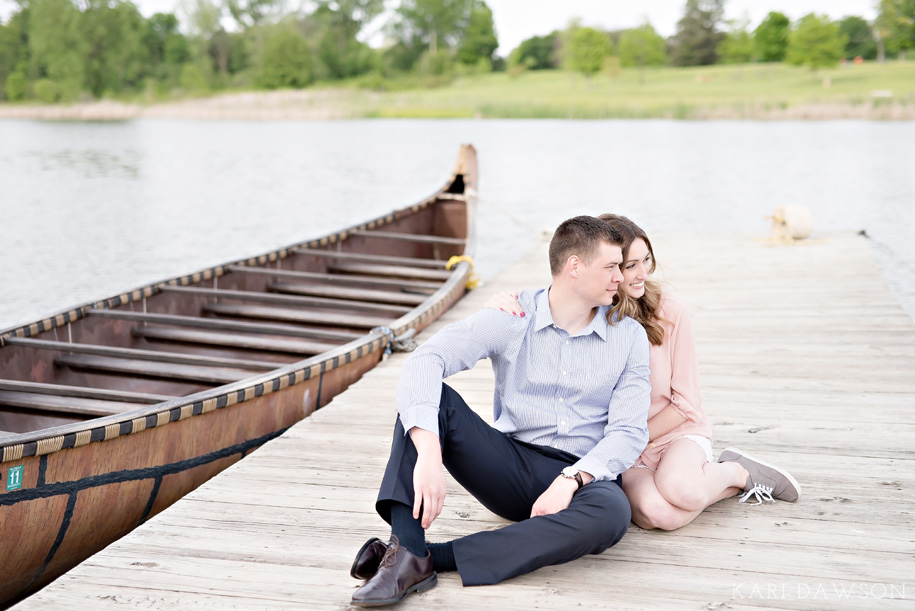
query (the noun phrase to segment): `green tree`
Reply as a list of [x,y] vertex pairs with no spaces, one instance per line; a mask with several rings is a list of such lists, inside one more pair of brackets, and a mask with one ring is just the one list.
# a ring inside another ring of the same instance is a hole
[[407,46],[421,48],[420,52],[427,49],[434,53],[441,47],[453,47],[457,45],[464,30],[469,13],[467,0],[403,0],[397,10],[393,28],[396,38]]
[[844,53],[845,39],[840,32],[837,24],[829,20],[827,16],[817,16],[814,12],[802,17],[795,29],[791,32],[786,57],[786,62],[793,65],[806,65],[815,71],[819,68],[831,67],[837,65]]
[[36,81],[33,86],[36,97],[42,102],[48,104],[52,104],[61,100],[61,88],[52,80],[47,78],[43,78]]
[[381,13],[383,6],[382,0],[342,0],[336,1],[322,0],[304,23],[306,40],[318,41],[315,51],[320,62],[322,78],[345,78],[359,75],[380,68],[380,63],[377,53],[365,44],[357,39],[358,35],[367,24]]
[[96,97],[100,97],[107,92],[116,93],[139,85],[150,62],[149,52],[144,39],[148,27],[134,3],[118,0],[90,0],[82,14],[80,31],[83,38],[88,44],[87,54],[85,59],[86,87]]
[[[29,30],[30,10],[27,4],[23,2],[19,11],[12,14],[5,25],[0,25],[0,101],[5,97],[11,100],[24,100],[28,93],[28,72],[30,63],[29,42]],[[12,79],[12,91],[6,88],[11,77]]]
[[[188,62],[181,66],[179,79],[182,90],[198,93],[209,89],[215,84],[213,74],[215,65],[212,53],[213,39],[222,28],[221,21],[224,14],[224,7],[215,0],[181,0],[179,4],[180,11],[184,17],[184,23],[189,35],[188,42],[189,57]],[[258,55],[262,49],[262,26],[253,26],[246,31],[254,33]],[[191,64],[195,65],[193,70],[187,67]],[[205,83],[201,83],[201,78]]]
[[209,86],[207,76],[199,65],[192,63],[186,63],[181,67],[181,71],[179,77],[179,84],[182,90],[187,93],[200,94],[209,90]]
[[398,40],[383,50],[382,54],[384,63],[387,71],[392,72],[408,72],[415,66],[424,52],[424,44],[419,40]]
[[754,53],[759,62],[779,62],[784,60],[788,44],[791,23],[787,16],[779,12],[772,11],[767,15],[754,32]]
[[367,45],[354,38],[348,39],[341,49],[337,38],[333,32],[326,32],[321,38],[317,52],[318,58],[323,66],[326,78],[341,79],[357,76],[380,68],[380,61],[377,53]]
[[224,28],[220,27],[210,38],[207,50],[209,56],[220,77],[224,79],[228,75],[229,69],[229,60],[231,55],[233,40],[231,36]]
[[5,98],[5,84],[8,77],[14,70],[16,66],[19,54],[20,38],[18,29],[11,20],[7,25],[0,23],[0,99]]
[[523,65],[530,70],[554,69],[558,67],[557,54],[558,39],[556,31],[544,36],[535,36],[522,41],[510,55],[510,62],[514,65]]
[[190,50],[187,39],[179,32],[179,25],[177,17],[170,13],[156,13],[146,22],[146,31],[143,37],[149,60],[148,73],[161,81],[169,83],[173,86],[177,84],[182,65],[190,60]]
[[859,56],[866,60],[872,60],[876,58],[877,52],[877,45],[870,24],[862,18],[857,16],[847,16],[839,22],[839,30],[847,39],[844,50],[844,56],[848,59],[853,59]]
[[718,28],[723,16],[723,6],[724,0],[687,0],[683,16],[677,24],[677,31],[671,39],[670,52],[671,62],[678,66],[710,65],[718,62],[717,49],[724,35]]
[[184,23],[192,37],[208,40],[220,27],[220,23],[223,13],[223,7],[214,0],[181,0],[179,4],[180,10],[184,17]]
[[601,70],[607,57],[611,56],[613,52],[612,46],[608,37],[605,33],[589,27],[577,27],[572,34],[566,56],[568,69],[583,73],[587,78]]
[[499,44],[494,26],[492,12],[484,0],[476,1],[468,17],[468,22],[457,50],[457,60],[466,65],[478,65],[482,59],[491,64],[495,52]]
[[753,38],[747,29],[748,25],[748,20],[741,21],[732,21],[728,23],[730,27],[724,38],[720,44],[717,51],[722,62],[728,64],[741,64],[750,62],[753,56],[754,44]]
[[638,67],[663,65],[667,63],[666,41],[655,30],[648,22],[637,28],[626,30],[621,33],[619,43],[619,54],[620,62],[623,67]]
[[38,76],[47,78],[56,86],[60,99],[66,101],[75,100],[80,94],[84,86],[86,69],[87,41],[80,31],[81,13],[69,0],[33,0],[30,4],[31,15],[30,19],[29,50]]
[[23,100],[27,97],[28,91],[28,81],[25,73],[18,71],[13,71],[5,78],[5,89],[4,93],[7,100],[15,102]]
[[436,51],[429,50],[424,52],[416,63],[416,69],[418,73],[427,76],[434,76],[439,77],[451,75],[454,67],[454,61],[450,52],[446,49],[440,49]]
[[314,73],[311,51],[305,39],[293,28],[286,25],[282,25],[271,29],[265,41],[264,48],[258,75],[256,81],[259,86],[267,89],[288,88],[303,88],[312,82]]
[[878,15],[876,21],[876,27],[879,38],[885,44],[886,50],[892,53],[898,53],[901,59],[905,58],[907,50],[915,48],[915,0],[880,0],[878,7]]
[[280,0],[225,0],[225,7],[240,29],[244,29],[268,23],[271,19],[275,20],[282,16],[284,11],[284,3]]

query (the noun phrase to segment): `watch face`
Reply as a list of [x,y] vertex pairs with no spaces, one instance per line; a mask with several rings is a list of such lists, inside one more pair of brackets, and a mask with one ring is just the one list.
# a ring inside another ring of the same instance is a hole
[[574,478],[578,472],[578,470],[571,466],[567,466],[562,471],[562,475],[568,478]]

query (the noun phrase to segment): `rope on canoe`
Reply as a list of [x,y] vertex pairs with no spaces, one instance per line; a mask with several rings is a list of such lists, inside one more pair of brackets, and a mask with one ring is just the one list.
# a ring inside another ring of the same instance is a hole
[[379,333],[384,336],[387,341],[384,350],[383,359],[387,359],[392,353],[392,351],[405,352],[410,352],[416,349],[417,343],[413,338],[415,334],[415,329],[409,329],[399,337],[395,337],[392,330],[386,326],[380,326],[372,329],[371,333]]
[[466,287],[469,291],[478,288],[480,281],[479,275],[474,272],[475,265],[472,257],[464,255],[462,256],[452,256],[446,264],[446,270],[450,270],[456,265],[461,262],[468,262],[470,266],[470,273],[467,280]]

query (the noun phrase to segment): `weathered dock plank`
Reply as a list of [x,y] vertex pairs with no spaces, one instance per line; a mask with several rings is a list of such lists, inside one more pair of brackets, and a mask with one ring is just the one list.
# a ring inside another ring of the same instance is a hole
[[[750,507],[729,498],[708,509],[693,524],[672,533],[642,531],[634,526],[620,544],[605,553],[487,587],[462,588],[456,574],[442,575],[438,587],[410,598],[399,608],[476,609],[832,609],[915,609],[915,327],[887,290],[862,237],[838,234],[791,247],[774,247],[747,236],[693,235],[652,236],[665,278],[690,308],[700,356],[705,407],[712,421],[717,451],[731,445],[765,456],[791,470],[805,488],[802,502]],[[390,442],[395,385],[404,355],[395,355],[325,407],[138,529],[22,603],[17,608],[213,608],[346,609],[357,584],[347,573],[354,553],[368,536],[388,534],[372,507]],[[475,311],[496,290],[539,286],[548,282],[545,247],[540,247],[484,287],[469,295],[425,334]],[[444,512],[427,536],[440,541],[504,524],[451,482]],[[476,409],[489,418],[493,379],[487,363],[449,380]]]

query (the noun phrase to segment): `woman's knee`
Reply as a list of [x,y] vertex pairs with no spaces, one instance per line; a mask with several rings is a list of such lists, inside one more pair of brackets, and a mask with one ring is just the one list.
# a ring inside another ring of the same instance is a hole
[[633,501],[632,509],[635,523],[643,529],[658,529],[668,531],[677,529],[685,525],[683,512],[660,497],[655,497],[651,499],[641,499]]
[[663,475],[656,476],[656,484],[659,492],[669,504],[686,511],[700,511],[708,505],[706,492],[694,481],[679,474]]

